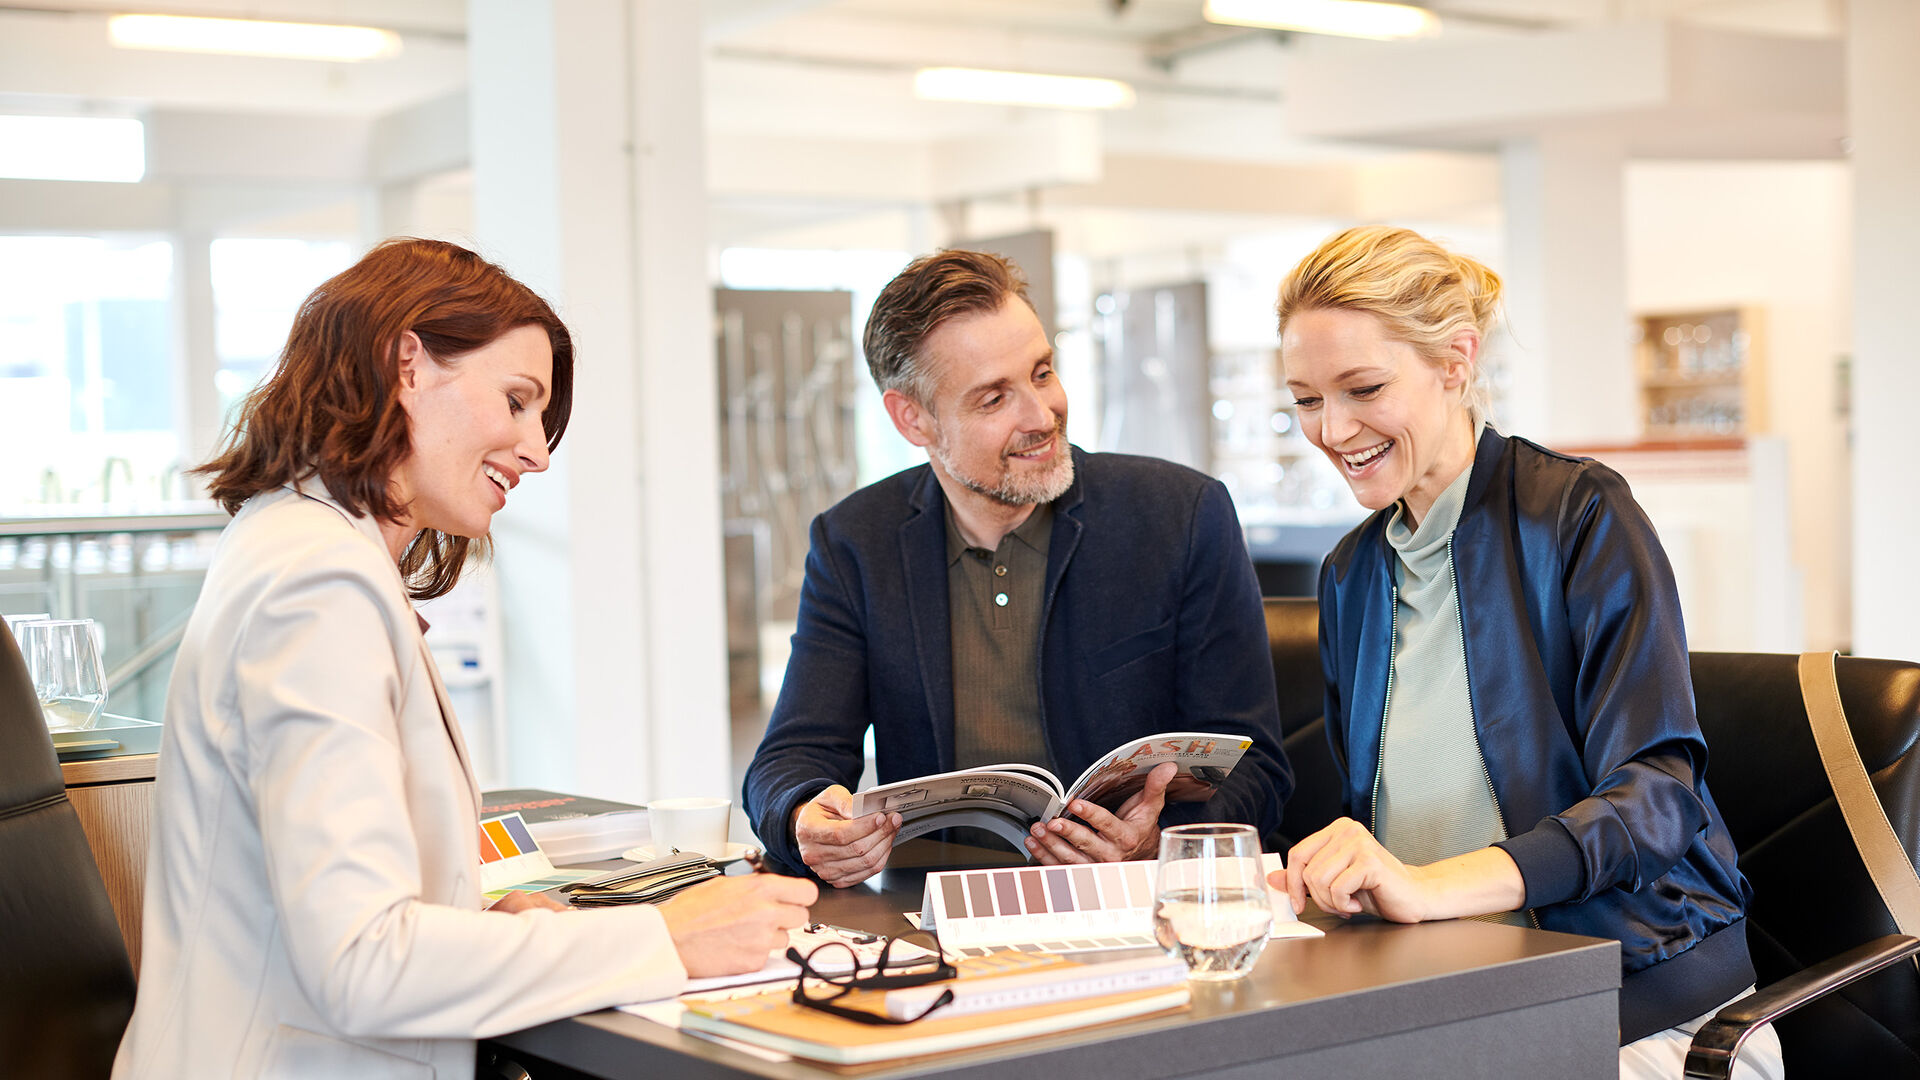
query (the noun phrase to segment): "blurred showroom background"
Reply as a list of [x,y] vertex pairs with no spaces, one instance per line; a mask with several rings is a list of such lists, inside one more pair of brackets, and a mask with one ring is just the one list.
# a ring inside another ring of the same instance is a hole
[[[1267,590],[1309,593],[1321,554],[1362,515],[1341,481],[1300,436],[1277,374],[1272,296],[1285,271],[1329,232],[1363,221],[1407,224],[1488,262],[1509,281],[1508,321],[1490,356],[1501,428],[1606,460],[1630,478],[1673,557],[1695,649],[1839,649],[1920,659],[1910,552],[1920,526],[1906,416],[1920,392],[1909,321],[1920,272],[1920,5],[1906,0],[1429,0],[1405,36],[1374,39],[1255,24],[1282,0],[186,0],[0,0],[0,612],[50,611],[104,622],[115,712],[158,719],[172,648],[222,521],[186,475],[219,441],[234,405],[271,367],[301,297],[383,236],[419,234],[472,245],[553,299],[579,339],[581,398],[553,471],[522,488],[497,522],[497,559],[427,614],[485,785],[547,786],[629,798],[730,790],[778,684],[811,517],[842,495],[916,461],[886,421],[858,350],[873,295],[913,254],[968,243],[1006,252],[1027,267],[1073,403],[1070,437],[1083,448],[1159,454],[1217,474],[1231,487]],[[233,37],[266,21],[304,24],[256,45]],[[246,20],[246,27],[119,19],[130,14]]]

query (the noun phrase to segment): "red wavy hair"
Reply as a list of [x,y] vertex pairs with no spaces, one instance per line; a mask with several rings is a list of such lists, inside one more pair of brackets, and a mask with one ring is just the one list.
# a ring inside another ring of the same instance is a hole
[[[393,471],[412,453],[408,417],[397,395],[400,337],[412,330],[436,362],[450,364],[520,326],[544,328],[553,352],[552,387],[542,421],[549,449],[557,448],[570,416],[574,359],[571,335],[546,301],[498,267],[465,248],[439,241],[397,237],[379,244],[352,267],[321,284],[301,305],[275,370],[240,406],[236,423],[219,455],[193,471],[207,478],[210,494],[232,514],[252,496],[316,474],[332,496],[351,512],[396,521],[405,515],[392,490]],[[486,557],[489,543],[422,529],[402,555],[400,569],[415,600],[440,596],[452,588],[469,556]]]

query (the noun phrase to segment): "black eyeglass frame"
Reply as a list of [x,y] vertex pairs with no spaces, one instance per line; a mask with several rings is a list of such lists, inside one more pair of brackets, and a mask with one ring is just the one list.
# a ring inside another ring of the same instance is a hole
[[[791,995],[795,1004],[867,1025],[903,1025],[919,1021],[955,999],[950,987],[917,1015],[907,1018],[897,1018],[837,1004],[837,1000],[856,989],[888,990],[919,986],[956,978],[957,970],[945,955],[937,934],[923,929],[886,937],[870,974],[861,974],[866,970],[853,946],[840,942],[829,942],[817,946],[804,955],[790,946],[785,956],[801,968]],[[893,961],[890,952],[897,941],[920,936],[930,939],[935,949],[934,966],[923,971],[889,974],[887,968],[916,966],[928,963],[927,959]],[[842,974],[822,974],[814,967],[814,959],[826,949],[844,948],[851,958],[851,970]],[[832,992],[823,997],[810,996],[806,983],[810,978],[831,988]]]

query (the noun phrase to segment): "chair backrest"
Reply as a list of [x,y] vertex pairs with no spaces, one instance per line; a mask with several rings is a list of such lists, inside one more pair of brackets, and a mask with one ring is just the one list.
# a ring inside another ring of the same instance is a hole
[[68,801],[52,742],[22,657],[10,632],[0,623],[0,1075],[75,1078],[106,1077],[133,1007],[135,982],[126,947],[78,817]]
[[[1788,654],[1694,653],[1691,658],[1698,717],[1709,746],[1707,779],[1756,893],[1749,914],[1749,939],[1761,985],[1883,935],[1898,932],[1857,853],[1820,762],[1798,685],[1796,657]],[[1920,1076],[1920,972],[1904,963],[1841,990],[1777,1022],[1790,1075]],[[1835,670],[1848,724],[1891,824],[1911,859],[1920,848],[1920,665],[1903,661],[1840,657]]]
[[1268,838],[1271,845],[1284,849],[1339,817],[1342,810],[1341,787],[1326,735],[1324,719],[1324,688],[1318,652],[1318,603],[1314,598],[1267,598],[1263,601],[1279,704],[1283,743],[1295,780],[1295,789],[1287,804],[1278,836]]

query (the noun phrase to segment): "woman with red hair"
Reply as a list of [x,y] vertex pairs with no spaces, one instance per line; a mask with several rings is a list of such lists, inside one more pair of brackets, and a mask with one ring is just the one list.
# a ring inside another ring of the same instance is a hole
[[581,912],[519,893],[485,911],[479,883],[478,792],[457,725],[411,602],[448,592],[517,485],[547,466],[566,426],[573,392],[573,341],[549,305],[498,267],[453,244],[396,239],[321,286],[303,303],[276,371],[245,403],[226,450],[200,470],[234,519],[223,534],[175,662],[155,794],[156,829],[148,873],[139,994],[114,1076],[469,1077],[478,1038],[624,1002],[675,994],[688,976],[755,971],[805,918],[813,884],[769,875],[717,879],[661,905]]

